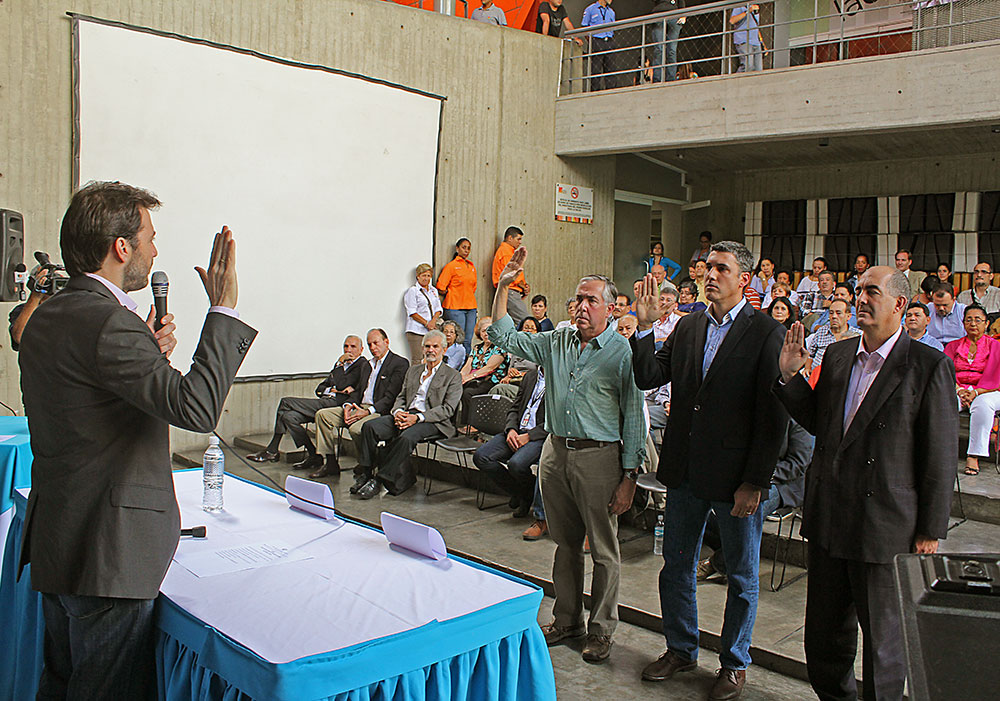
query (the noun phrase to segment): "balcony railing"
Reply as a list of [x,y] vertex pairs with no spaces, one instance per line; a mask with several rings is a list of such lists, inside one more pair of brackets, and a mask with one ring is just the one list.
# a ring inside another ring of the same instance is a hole
[[1000,0],[921,0],[913,3],[887,0],[774,0],[752,4],[730,0],[567,32],[563,43],[559,95],[566,95],[631,86],[845,60],[876,55],[900,53],[1000,39]]

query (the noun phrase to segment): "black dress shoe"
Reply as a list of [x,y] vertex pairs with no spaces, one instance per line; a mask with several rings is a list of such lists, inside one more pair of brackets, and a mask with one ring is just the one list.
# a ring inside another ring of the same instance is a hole
[[513,513],[513,517],[518,519],[527,517],[531,510],[531,503],[519,502],[517,507]]
[[260,463],[269,462],[279,462],[279,454],[276,452],[271,452],[266,449],[245,456],[251,461]]
[[329,460],[329,458],[325,464],[315,471],[309,474],[309,478],[316,479],[331,476],[339,476],[340,472],[341,472],[339,464],[336,460]]
[[294,470],[302,470],[323,467],[325,462],[323,456],[316,454],[309,454],[303,461],[296,463],[292,466]]
[[356,494],[361,500],[368,500],[373,498],[381,492],[381,485],[376,478],[372,478],[359,488]]
[[372,478],[372,475],[367,473],[354,474],[354,483],[349,490],[350,494],[357,494],[358,490]]

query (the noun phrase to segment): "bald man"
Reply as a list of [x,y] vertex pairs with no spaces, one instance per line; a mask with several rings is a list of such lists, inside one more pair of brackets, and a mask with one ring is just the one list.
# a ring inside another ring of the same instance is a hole
[[656,282],[658,292],[668,289],[677,289],[670,280],[666,278],[666,270],[664,266],[660,265],[655,265],[650,268],[650,271]]
[[316,413],[321,409],[341,406],[347,402],[360,403],[368,382],[372,366],[362,358],[362,342],[358,336],[350,335],[345,339],[343,347],[344,352],[325,380],[318,385],[315,391],[316,398],[285,397],[281,399],[277,410],[273,437],[266,448],[246,457],[256,462],[277,462],[279,458],[278,449],[283,434],[288,432],[297,447],[306,447],[307,457],[292,467],[297,470],[321,468],[325,462],[324,457],[319,455],[303,426],[313,421]]

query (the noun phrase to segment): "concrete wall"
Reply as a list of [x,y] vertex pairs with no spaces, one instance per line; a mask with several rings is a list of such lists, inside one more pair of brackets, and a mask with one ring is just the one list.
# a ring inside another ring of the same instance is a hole
[[[205,39],[362,74],[447,96],[443,116],[437,200],[437,265],[450,258],[453,242],[462,235],[473,240],[473,260],[481,273],[478,297],[481,311],[490,305],[489,264],[500,232],[511,223],[523,226],[530,251],[527,272],[534,289],[556,300],[568,296],[580,275],[593,271],[610,273],[612,256],[614,157],[565,161],[554,156],[554,96],[558,78],[559,40],[514,30],[502,30],[465,20],[369,0],[247,0],[237,3],[207,3],[194,0],[75,0],[69,3],[0,2],[0,90],[5,117],[0,123],[0,206],[24,213],[27,250],[46,249],[58,254],[57,235],[60,220],[71,193],[71,25],[66,10]],[[232,390],[221,426],[224,435],[270,429],[274,406],[281,395],[310,395],[315,381],[239,384]],[[557,181],[595,188],[595,218],[593,226],[554,222],[554,186]],[[10,405],[20,406],[16,356],[0,338],[0,398]],[[204,444],[202,437],[174,435],[175,449]],[[201,324],[201,319],[180,319],[181,325]],[[135,183],[155,190],[157,183]],[[264,282],[243,279],[243,286]]]
[[719,77],[680,82],[667,86],[650,86],[559,98],[556,111],[556,153],[565,156],[672,148],[689,146],[895,130],[913,127],[989,123],[1000,119],[1000,102],[993,91],[982,88],[993,83],[1000,52],[1000,42],[989,42],[978,45],[886,56],[760,72],[735,78]]
[[632,296],[632,281],[646,272],[643,262],[648,255],[650,235],[650,220],[651,210],[650,206],[625,202],[615,202],[615,213],[614,244],[616,253],[614,261],[613,279],[618,287]]

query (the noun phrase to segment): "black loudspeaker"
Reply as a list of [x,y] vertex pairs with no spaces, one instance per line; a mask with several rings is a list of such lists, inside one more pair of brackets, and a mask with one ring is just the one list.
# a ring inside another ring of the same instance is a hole
[[901,611],[908,667],[909,699],[916,701],[966,701],[997,698],[1000,693],[1000,554],[976,554],[898,555],[895,559],[896,588]]
[[0,231],[2,231],[2,244],[0,244],[0,261],[2,265],[0,269],[0,301],[4,302],[15,301],[20,301],[20,296],[14,280],[14,270],[17,265],[23,263],[23,217],[17,212],[0,208]]

